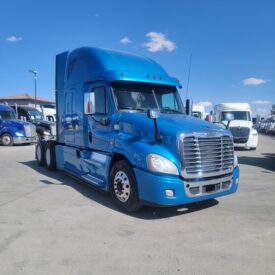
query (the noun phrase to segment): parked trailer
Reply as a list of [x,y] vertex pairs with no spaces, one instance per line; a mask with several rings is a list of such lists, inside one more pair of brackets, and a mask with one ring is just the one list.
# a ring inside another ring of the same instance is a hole
[[36,142],[36,136],[35,127],[33,124],[16,119],[16,116],[14,110],[10,107],[6,105],[0,105],[0,143],[5,146],[10,146],[16,144],[24,144]]
[[89,184],[111,193],[112,198],[119,208],[127,212],[135,211],[144,204],[149,204],[167,206],[178,205],[210,199],[234,193],[237,189],[239,181],[239,169],[233,146],[233,139],[230,132],[215,125],[186,115],[178,90],[181,86],[178,80],[169,76],[163,68],[151,59],[117,51],[85,47],[57,55],[56,64],[57,141],[40,141],[36,147],[36,157],[39,164],[45,165],[51,170],[59,169]]

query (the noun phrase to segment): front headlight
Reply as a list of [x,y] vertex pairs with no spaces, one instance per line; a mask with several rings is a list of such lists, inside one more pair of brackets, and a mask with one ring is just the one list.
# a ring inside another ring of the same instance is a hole
[[147,158],[148,164],[149,169],[154,172],[164,173],[168,174],[179,175],[178,170],[175,164],[171,161],[166,158],[156,154],[149,154]]
[[251,130],[251,135],[253,136],[257,136],[258,134],[258,133],[253,127]]
[[15,135],[19,137],[23,137],[25,135],[19,132],[16,132]]
[[236,153],[234,151],[234,167],[238,166],[238,158]]

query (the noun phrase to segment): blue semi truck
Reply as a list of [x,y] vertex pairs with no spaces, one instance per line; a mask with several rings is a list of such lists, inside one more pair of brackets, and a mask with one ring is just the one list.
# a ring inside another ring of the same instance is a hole
[[124,211],[133,212],[145,204],[164,206],[173,206],[215,198],[233,193],[237,190],[239,181],[239,169],[233,146],[232,136],[229,131],[213,124],[198,119],[186,114],[179,92],[181,85],[177,79],[169,76],[161,66],[149,58],[117,51],[88,47],[84,47],[56,55],[56,93],[57,115],[57,141],[39,141],[36,147],[36,159],[40,165],[44,165],[51,170],[61,170],[91,185],[109,192],[117,206]]
[[37,137],[36,133],[36,129],[34,125],[28,122],[23,121],[16,119],[16,116],[14,111],[10,106],[4,105],[0,105],[0,143],[4,146],[10,146],[16,144],[23,144],[36,142]]

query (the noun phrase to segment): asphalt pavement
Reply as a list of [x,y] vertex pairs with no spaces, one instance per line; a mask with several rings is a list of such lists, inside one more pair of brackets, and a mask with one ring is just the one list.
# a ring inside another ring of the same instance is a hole
[[60,172],[49,172],[44,167],[39,167],[34,159],[34,146],[0,147],[0,274],[151,274],[275,274],[275,137],[260,135],[257,151],[237,150],[241,171],[239,190],[235,194],[209,201],[173,208],[156,208],[146,207],[134,214],[128,215],[118,211],[107,194],[86,186]]

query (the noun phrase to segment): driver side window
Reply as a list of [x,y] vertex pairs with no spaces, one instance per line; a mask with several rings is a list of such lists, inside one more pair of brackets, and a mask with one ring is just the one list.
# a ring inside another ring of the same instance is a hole
[[96,114],[108,114],[109,110],[108,99],[106,91],[104,87],[102,85],[101,87],[97,87],[92,90],[92,91],[94,94],[95,98],[96,106],[95,105]]

